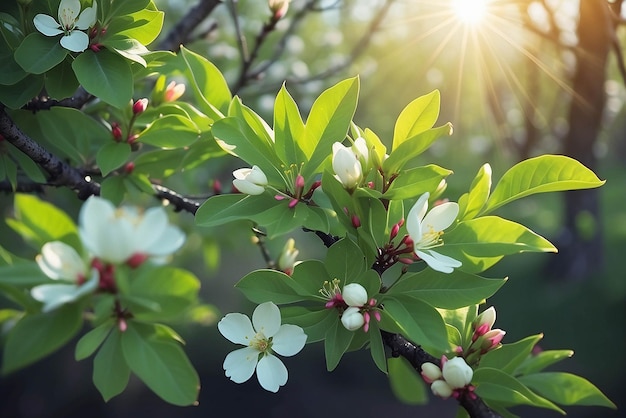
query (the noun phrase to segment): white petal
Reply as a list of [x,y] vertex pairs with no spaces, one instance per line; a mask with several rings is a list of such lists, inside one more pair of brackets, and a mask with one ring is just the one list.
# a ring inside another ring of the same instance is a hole
[[145,249],[146,253],[153,256],[164,256],[172,254],[184,244],[185,240],[185,234],[178,228],[169,224],[159,238],[149,247]]
[[73,247],[59,241],[45,243],[41,250],[41,255],[37,256],[36,260],[40,268],[49,278],[56,279],[66,279],[74,282],[82,275],[86,274],[85,263]]
[[36,286],[31,289],[31,294],[34,299],[44,303],[42,310],[44,312],[49,312],[64,304],[72,302],[79,298],[79,286],[68,284],[48,284],[46,285],[42,285]]
[[37,30],[43,34],[47,36],[55,36],[64,32],[60,28],[60,24],[52,17],[48,15],[42,14],[37,14],[34,18],[33,22]]
[[447,202],[440,205],[433,207],[426,215],[422,223],[423,225],[423,229],[430,230],[430,228],[435,231],[443,231],[451,225],[457,217],[459,212],[459,205],[455,202]]
[[97,16],[96,17],[97,11],[97,2],[94,0],[93,5],[83,10],[79,16],[75,24],[77,29],[85,30],[89,28],[95,24]]
[[78,30],[73,30],[70,34],[62,37],[60,43],[64,48],[74,52],[82,52],[88,47],[89,43],[89,38],[87,34]]
[[288,372],[282,361],[273,355],[267,355],[260,360],[257,366],[257,377],[260,384],[263,388],[274,393],[278,391],[280,386],[284,386],[288,379]]
[[77,18],[80,12],[81,8],[80,0],[61,0],[58,11],[59,20],[62,26],[67,27],[67,26],[71,27],[74,25]]
[[280,327],[278,332],[274,335],[272,345],[272,350],[280,355],[288,357],[296,354],[300,352],[306,343],[307,337],[302,328],[298,326],[289,324],[285,324]]
[[230,341],[237,344],[248,345],[255,335],[255,333],[250,320],[246,315],[239,313],[229,313],[218,322],[218,329],[222,335]]
[[273,302],[266,302],[261,304],[253,311],[252,322],[257,333],[262,333],[267,338],[274,336],[280,328],[281,324],[281,316],[279,308]]
[[83,242],[88,242],[87,246],[91,249],[90,243],[94,245],[100,229],[100,226],[103,222],[106,223],[110,221],[114,218],[115,206],[107,200],[94,196],[92,196],[86,200],[81,209],[79,215],[79,221],[81,228],[80,234]]
[[159,207],[154,207],[145,211],[145,212],[138,225],[137,224],[133,235],[139,239],[137,241],[139,248],[149,248],[156,241],[157,241],[164,232],[168,225],[168,221],[167,214],[163,208]]
[[461,266],[463,264],[461,262],[448,256],[443,255],[431,250],[418,251],[419,250],[415,253],[424,261],[434,270],[439,271],[445,273],[451,273],[453,269]]
[[101,226],[97,237],[99,252],[94,254],[106,261],[113,263],[121,263],[125,261],[136,252],[133,231],[133,227],[130,221],[125,218],[116,218],[108,223],[101,221]]
[[413,206],[410,210],[406,220],[406,225],[407,231],[412,239],[416,242],[422,239],[422,227],[421,225],[425,215],[428,207],[428,203],[429,193],[427,192],[420,196]]
[[225,371],[225,375],[233,381],[237,383],[242,383],[248,380],[254,372],[258,359],[259,352],[255,349],[251,347],[246,347],[234,351],[228,354],[224,360],[223,367]]
[[233,184],[237,190],[238,190],[242,193],[250,195],[258,195],[262,194],[265,190],[265,188],[250,182],[244,179],[234,179]]

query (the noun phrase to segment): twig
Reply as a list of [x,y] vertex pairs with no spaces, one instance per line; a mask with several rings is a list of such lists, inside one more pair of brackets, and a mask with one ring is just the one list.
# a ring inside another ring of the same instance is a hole
[[170,189],[161,185],[153,184],[152,186],[155,192],[155,197],[159,198],[159,199],[168,201],[169,203],[173,205],[176,211],[185,211],[195,215],[197,211],[201,204]]
[[34,112],[42,110],[48,110],[55,106],[69,107],[72,108],[79,109],[94,97],[89,93],[80,85],[73,96],[60,100],[38,97],[25,104],[24,109],[33,111]]
[[214,8],[222,2],[221,0],[201,0],[194,6],[188,12],[157,46],[157,50],[167,50],[175,52],[179,50],[181,44],[187,43],[190,39],[190,35],[195,28],[212,12]]

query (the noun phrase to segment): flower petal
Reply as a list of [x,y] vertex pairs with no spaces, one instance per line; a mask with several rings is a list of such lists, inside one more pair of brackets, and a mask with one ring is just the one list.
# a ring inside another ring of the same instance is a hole
[[262,333],[267,338],[274,336],[279,331],[281,324],[281,316],[279,308],[273,302],[266,302],[261,304],[253,311],[252,322],[257,333]]
[[233,180],[233,184],[237,190],[238,190],[242,193],[249,195],[258,195],[262,194],[265,190],[265,188],[250,182],[250,181],[243,179],[237,179],[237,178]]
[[424,261],[434,270],[445,273],[450,273],[456,268],[461,266],[463,264],[461,262],[448,256],[441,254],[431,250],[425,250],[421,251],[419,250],[415,253]]
[[73,247],[59,241],[45,243],[41,250],[41,254],[36,257],[36,262],[45,275],[52,279],[63,279],[75,282],[81,274],[84,276],[86,272],[85,263]]
[[49,36],[55,36],[64,32],[60,28],[60,24],[52,17],[48,15],[42,14],[38,14],[34,17],[33,22],[37,30],[44,35]]
[[58,15],[59,21],[63,27],[67,27],[72,28],[74,25],[78,15],[79,15],[81,8],[80,0],[61,0],[58,11]]
[[96,23],[97,13],[97,2],[94,0],[93,5],[84,9],[81,13],[76,21],[75,25],[77,29],[85,30],[88,29]]
[[290,357],[300,352],[306,343],[307,337],[302,328],[298,326],[289,324],[284,324],[279,328],[278,332],[274,335],[272,345],[272,350],[280,355]]
[[155,256],[164,256],[172,254],[184,244],[186,238],[184,233],[178,228],[172,225],[168,225],[157,240],[153,242],[153,244],[145,249],[147,254]]
[[163,208],[159,207],[154,207],[145,211],[144,215],[134,229],[135,229],[133,236],[138,239],[136,241],[138,249],[148,248],[154,244],[164,232],[168,224],[167,214]]
[[240,344],[248,346],[254,337],[255,333],[250,320],[246,315],[239,313],[229,313],[218,322],[218,329],[223,336],[233,343]]
[[70,34],[62,37],[60,41],[61,46],[73,52],[83,52],[89,45],[89,38],[87,34],[81,31],[77,30],[73,30]]
[[225,371],[225,375],[233,381],[237,383],[242,383],[248,380],[254,372],[257,365],[259,352],[255,349],[251,347],[246,347],[234,351],[228,354],[224,360],[223,367]]
[[458,215],[459,211],[459,205],[455,202],[447,202],[440,205],[433,207],[426,215],[422,222],[423,225],[423,229],[430,230],[430,228],[435,231],[442,231],[449,227],[454,222]]
[[31,296],[37,300],[44,303],[42,310],[44,312],[49,312],[64,304],[72,302],[79,298],[80,294],[78,294],[79,286],[68,284],[47,284],[33,287],[31,290]]
[[98,246],[98,237],[100,230],[100,226],[109,222],[114,216],[115,208],[112,203],[107,200],[95,196],[91,196],[82,206],[79,215],[79,219],[80,229],[79,233],[84,245],[90,250],[95,253]]
[[406,225],[407,231],[409,235],[415,242],[419,242],[422,237],[422,227],[421,225],[425,215],[428,207],[428,203],[429,193],[427,192],[420,196],[413,206],[410,210],[406,220]]
[[257,377],[260,384],[263,388],[274,393],[278,391],[280,387],[285,385],[288,379],[288,372],[282,361],[273,355],[267,355],[260,360],[257,366]]

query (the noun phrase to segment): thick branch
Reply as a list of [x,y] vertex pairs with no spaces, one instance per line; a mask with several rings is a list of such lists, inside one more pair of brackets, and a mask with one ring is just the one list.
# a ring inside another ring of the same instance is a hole
[[49,99],[46,97],[41,97],[33,99],[24,106],[24,109],[30,110],[34,112],[41,110],[47,110],[55,106],[69,107],[72,108],[79,109],[94,97],[89,93],[80,85],[73,96],[61,100]]
[[197,26],[212,12],[215,7],[221,3],[221,0],[200,0],[195,6],[188,11],[188,12],[158,45],[156,49],[159,50],[166,50],[175,52],[180,49],[180,45],[190,41],[190,35]]
[[0,107],[0,133],[4,138],[30,158],[48,173],[51,183],[64,185],[72,189],[78,193],[79,198],[84,199],[92,195],[99,195],[100,191],[100,184],[91,181],[87,178],[79,171],[72,167],[44,148],[20,130],[6,112],[4,107]]

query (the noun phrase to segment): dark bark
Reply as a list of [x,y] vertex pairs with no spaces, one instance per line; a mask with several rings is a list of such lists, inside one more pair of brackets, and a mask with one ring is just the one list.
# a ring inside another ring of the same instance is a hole
[[[572,84],[572,88],[575,93],[570,105],[569,118],[569,131],[564,139],[563,150],[565,154],[578,160],[595,172],[599,164],[593,150],[600,130],[605,100],[604,86],[606,78],[606,67],[608,55],[612,47],[613,23],[610,10],[605,0],[586,0],[580,2],[578,32],[579,44],[576,51],[577,65]],[[566,192],[564,196],[565,204],[565,213],[564,228],[556,243],[559,251],[549,268],[550,274],[560,279],[579,280],[587,277],[601,268],[603,264],[602,231],[599,200],[600,189],[585,190]],[[585,228],[581,228],[582,223],[586,223]]]

